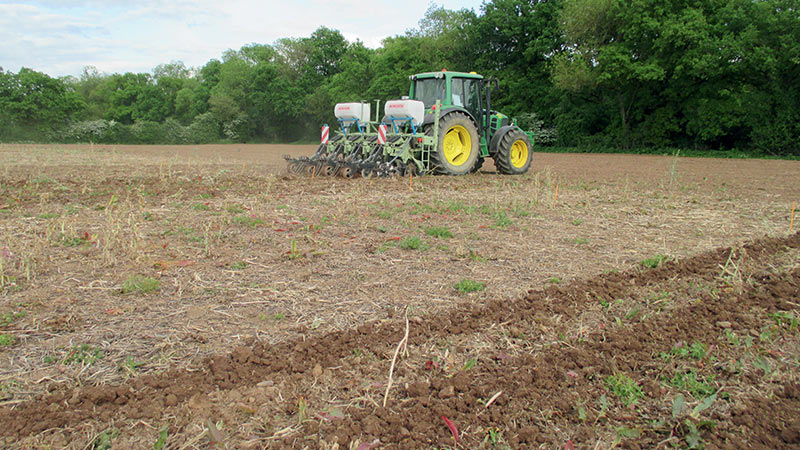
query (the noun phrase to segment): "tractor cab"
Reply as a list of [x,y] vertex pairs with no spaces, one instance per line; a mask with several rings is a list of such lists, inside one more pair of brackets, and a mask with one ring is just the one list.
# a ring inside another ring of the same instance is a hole
[[455,108],[466,109],[477,123],[482,123],[483,107],[482,95],[484,84],[484,77],[475,73],[451,72],[441,72],[423,73],[411,76],[411,82],[409,98],[421,101],[425,104],[426,111],[431,111],[437,100],[440,101],[443,109]]

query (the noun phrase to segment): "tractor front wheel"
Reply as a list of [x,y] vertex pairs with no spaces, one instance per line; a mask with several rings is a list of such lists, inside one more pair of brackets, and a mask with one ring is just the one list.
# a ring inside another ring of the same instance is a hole
[[459,112],[452,112],[439,120],[439,133],[437,147],[431,155],[431,162],[437,173],[452,175],[464,175],[471,172],[479,156],[479,138],[477,129],[474,123],[466,114]]
[[526,173],[529,169],[533,156],[531,143],[527,135],[518,129],[515,129],[508,132],[502,137],[497,145],[497,150],[494,156],[496,167],[500,173],[513,175]]

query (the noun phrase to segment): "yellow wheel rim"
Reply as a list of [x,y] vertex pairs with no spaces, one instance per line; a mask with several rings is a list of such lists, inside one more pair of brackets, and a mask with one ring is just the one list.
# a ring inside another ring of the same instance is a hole
[[526,163],[528,159],[528,152],[529,152],[527,144],[522,140],[517,140],[511,145],[510,157],[511,163],[514,167],[518,168],[522,168]]
[[443,141],[443,152],[447,162],[455,166],[459,166],[465,164],[469,159],[471,152],[472,145],[471,141],[471,137],[467,129],[460,125],[455,125],[448,130],[445,135]]

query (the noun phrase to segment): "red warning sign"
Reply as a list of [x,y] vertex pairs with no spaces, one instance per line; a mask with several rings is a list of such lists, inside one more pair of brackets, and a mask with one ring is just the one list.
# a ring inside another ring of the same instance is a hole
[[386,143],[386,137],[387,127],[385,124],[381,124],[378,128],[378,143],[382,145]]
[[329,127],[328,125],[324,125],[321,130],[321,143],[323,144],[327,144],[329,140]]

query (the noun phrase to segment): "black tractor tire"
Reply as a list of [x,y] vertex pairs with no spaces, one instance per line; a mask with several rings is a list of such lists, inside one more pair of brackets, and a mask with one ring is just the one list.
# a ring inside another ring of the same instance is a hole
[[476,161],[475,165],[473,167],[471,172],[473,173],[477,173],[482,167],[485,161],[485,157],[479,157]]
[[440,119],[438,142],[435,150],[431,154],[431,166],[436,174],[461,175],[469,174],[473,169],[480,155],[479,146],[480,139],[475,123],[465,114],[461,112],[451,112]]
[[532,146],[529,137],[520,130],[516,129],[507,132],[500,140],[497,145],[497,149],[494,157],[495,165],[500,173],[511,175],[518,175],[526,173],[529,169],[533,158]]

